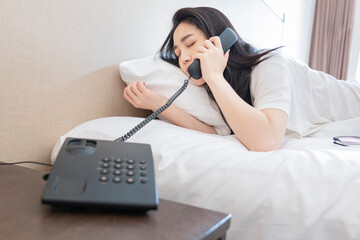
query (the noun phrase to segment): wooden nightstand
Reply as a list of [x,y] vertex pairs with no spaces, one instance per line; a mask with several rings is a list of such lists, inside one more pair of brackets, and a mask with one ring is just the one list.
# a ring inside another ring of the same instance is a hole
[[79,239],[116,239],[133,240],[147,239],[166,240],[187,239],[224,240],[226,232],[230,225],[231,215],[225,214],[161,199],[158,210],[139,214],[103,211],[71,210],[57,209],[50,206],[41,204],[41,197],[46,183],[42,178],[44,172],[17,166],[0,166],[0,194],[1,198],[0,205],[0,239]]

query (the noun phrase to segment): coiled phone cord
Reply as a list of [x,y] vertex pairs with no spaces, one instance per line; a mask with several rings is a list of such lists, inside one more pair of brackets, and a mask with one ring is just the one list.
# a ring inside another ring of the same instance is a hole
[[133,135],[148,123],[156,117],[162,112],[169,107],[172,103],[186,88],[191,77],[191,75],[188,79],[184,80],[184,83],[180,89],[161,107],[158,110],[154,112],[140,123],[132,129],[127,133],[121,137],[118,138],[114,141],[119,142],[123,142],[125,141]]

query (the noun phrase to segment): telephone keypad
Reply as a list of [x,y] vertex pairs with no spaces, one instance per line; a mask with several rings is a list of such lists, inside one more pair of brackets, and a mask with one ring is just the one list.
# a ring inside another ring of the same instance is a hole
[[100,171],[101,175],[99,181],[103,183],[107,183],[112,174],[113,175],[112,180],[113,183],[121,183],[122,181],[121,175],[125,172],[125,181],[127,184],[131,184],[135,183],[138,178],[140,183],[145,184],[147,183],[147,171],[146,173],[147,167],[145,160],[137,161],[135,159],[131,159],[112,157],[105,157],[101,159],[100,164],[101,169]]

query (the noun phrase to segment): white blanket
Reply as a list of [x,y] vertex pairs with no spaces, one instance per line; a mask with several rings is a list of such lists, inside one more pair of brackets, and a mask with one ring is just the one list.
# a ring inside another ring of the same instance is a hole
[[[360,146],[343,147],[332,143],[332,137],[336,135],[360,135],[360,118],[326,126],[311,138],[297,139],[284,138],[281,150],[266,152],[250,152],[232,136],[210,135],[178,127],[159,120],[154,120],[127,141],[151,144],[156,168],[156,179],[160,197],[163,198],[213,210],[232,214],[231,226],[227,234],[227,239],[232,240],[240,239],[244,240],[271,239],[275,240],[286,239],[320,239],[333,240],[360,239]],[[52,152],[52,161],[54,161],[61,146],[66,137],[76,137],[112,140],[124,134],[143,119],[132,117],[112,117],[93,120],[80,125],[61,137]]]

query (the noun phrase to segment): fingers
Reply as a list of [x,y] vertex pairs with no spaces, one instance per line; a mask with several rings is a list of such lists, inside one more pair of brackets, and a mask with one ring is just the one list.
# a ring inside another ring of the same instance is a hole
[[123,95],[124,99],[134,106],[135,103],[133,99],[132,100],[132,96],[131,98],[128,93],[129,91],[130,90],[126,87],[124,90]]
[[148,90],[145,85],[145,82],[142,81],[137,84],[138,89],[141,93],[146,94],[146,93]]
[[209,40],[216,48],[220,48],[222,49],[221,41],[219,37],[217,36],[213,36],[215,37],[211,37]]
[[198,47],[198,52],[200,53],[204,53],[208,51],[209,50],[222,50],[222,47],[220,38],[218,36],[214,36],[209,39],[204,41],[204,46],[202,46]]
[[225,57],[227,63],[228,61],[230,52],[230,48],[225,54]]
[[140,82],[136,81],[134,82],[129,84],[124,90],[124,94],[123,94],[125,99],[133,105],[136,104],[137,99],[141,94],[141,92],[138,87],[139,83]]
[[137,96],[141,95],[141,91],[139,89],[139,82],[137,81],[135,82],[134,82],[130,84],[129,83],[129,87],[133,94]]
[[199,46],[197,52],[200,53],[205,53],[207,50],[208,49],[203,46]]
[[210,49],[214,49],[216,46],[212,43],[214,42],[210,41],[211,37],[209,40],[205,40],[204,43],[205,48]]
[[134,101],[133,98],[135,97],[131,90],[130,91],[130,87],[128,86],[124,88],[123,95],[124,99],[126,100],[133,105],[134,105]]
[[[201,59],[202,54],[204,54],[208,52],[210,50],[221,50],[223,53],[223,51],[220,38],[218,36],[214,36],[209,39],[204,41],[204,46],[199,46],[197,50],[197,52],[193,57],[193,59]],[[226,61],[228,58],[228,56],[226,56]]]

